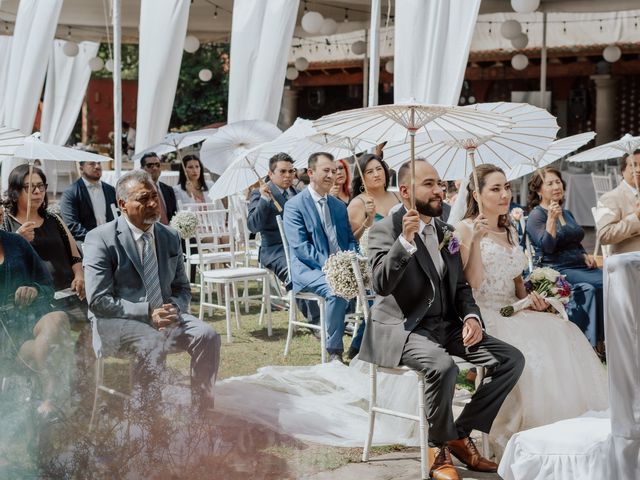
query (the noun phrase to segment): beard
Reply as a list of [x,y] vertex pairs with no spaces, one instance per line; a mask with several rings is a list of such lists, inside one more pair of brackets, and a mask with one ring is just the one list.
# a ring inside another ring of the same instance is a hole
[[160,221],[161,216],[162,215],[158,214],[157,215],[147,218],[144,219],[143,223],[147,225],[151,225],[159,221]]
[[442,205],[442,200],[437,206],[433,206],[432,203],[435,199],[427,202],[420,200],[416,198],[415,200],[416,208],[419,214],[430,217],[438,217],[442,215],[443,210]]

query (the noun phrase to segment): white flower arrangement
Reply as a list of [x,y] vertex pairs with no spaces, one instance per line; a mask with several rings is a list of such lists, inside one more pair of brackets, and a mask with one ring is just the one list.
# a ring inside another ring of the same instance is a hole
[[368,250],[369,232],[370,228],[366,228],[363,233],[359,240],[359,246],[360,254],[365,257],[368,256]]
[[350,251],[339,251],[328,258],[323,267],[323,271],[328,284],[334,294],[348,300],[355,298],[358,294],[358,288],[351,260],[355,254],[359,261],[365,287],[370,284],[370,277],[368,265],[365,257],[357,256],[356,252]]
[[47,209],[47,212],[51,215],[57,216],[61,216],[61,211],[60,204],[58,203],[54,203],[50,205],[49,205]]
[[197,225],[197,218],[194,212],[190,211],[180,211],[175,214],[169,223],[179,234],[181,238],[186,239],[192,238],[196,235]]

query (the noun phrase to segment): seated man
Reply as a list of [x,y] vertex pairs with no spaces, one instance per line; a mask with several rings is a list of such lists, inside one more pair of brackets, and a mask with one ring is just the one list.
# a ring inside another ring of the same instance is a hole
[[341,361],[344,350],[342,337],[345,329],[344,319],[349,305],[348,301],[333,294],[326,281],[322,268],[328,257],[339,250],[356,250],[356,242],[351,229],[345,204],[336,198],[328,194],[333,184],[337,169],[332,156],[327,153],[314,153],[309,157],[308,168],[310,183],[306,189],[287,202],[284,213],[285,233],[290,246],[291,264],[291,275],[294,292],[304,291],[314,293],[326,298],[327,342],[326,346],[330,361],[335,360]]
[[212,405],[214,384],[219,364],[220,337],[211,327],[189,314],[190,288],[184,269],[180,238],[175,231],[159,223],[159,204],[158,193],[150,176],[143,171],[131,171],[121,177],[116,185],[118,202],[122,215],[118,219],[93,230],[86,236],[84,264],[89,315],[107,351],[125,351],[135,355],[134,379],[143,403],[159,399],[160,376],[166,354],[176,348],[187,351],[191,356],[192,398],[199,412],[204,412]]
[[111,206],[116,203],[115,189],[110,185],[100,181],[102,174],[102,167],[101,162],[80,162],[79,166],[81,173],[81,178],[68,187],[63,193],[60,202],[61,213],[64,220],[76,241],[84,242],[87,232],[98,226],[114,219]]
[[161,160],[155,152],[150,152],[143,155],[140,159],[141,168],[149,174],[155,184],[158,191],[160,203],[160,222],[167,226],[177,211],[177,203],[174,191],[172,187],[164,183],[159,181],[161,173]]
[[640,251],[640,196],[636,186],[640,183],[640,150],[636,150],[632,155],[626,154],[621,158],[621,169],[623,180],[617,188],[602,195],[598,202],[597,215],[597,234],[601,245],[611,245],[611,254],[626,253]]
[[[480,456],[469,435],[475,429],[488,433],[504,400],[516,383],[524,367],[524,357],[517,349],[484,333],[479,308],[473,299],[471,288],[465,279],[459,252],[451,253],[440,246],[446,230],[453,231],[452,227],[437,219],[442,213],[443,191],[437,171],[424,160],[415,160],[415,209],[411,209],[410,188],[410,162],[405,163],[398,173],[399,189],[404,206],[377,223],[370,229],[368,249],[372,272],[372,284],[377,296],[371,311],[371,321],[366,328],[359,359],[384,367],[396,367],[403,365],[424,373],[426,380],[425,400],[430,454],[434,459],[430,474],[435,480],[455,480],[459,477],[452,463],[450,451],[473,470],[495,472],[498,465]],[[454,423],[452,404],[458,371],[451,354],[489,369],[487,377]]]

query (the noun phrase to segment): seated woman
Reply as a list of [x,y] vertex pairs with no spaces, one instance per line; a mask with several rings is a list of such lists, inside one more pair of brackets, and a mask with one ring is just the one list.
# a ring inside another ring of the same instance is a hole
[[350,167],[348,163],[345,159],[336,160],[336,166],[337,172],[335,177],[334,184],[329,193],[342,201],[347,205],[348,205],[351,199],[350,183],[351,183]]
[[[373,154],[366,154],[356,159],[360,167],[355,166],[351,192],[354,197],[348,207],[349,220],[356,240],[359,240],[367,228],[371,227],[375,221],[379,221],[388,215],[390,209],[400,202],[399,198],[391,192],[387,191],[390,181],[390,175],[389,168],[382,158]],[[362,170],[364,179],[360,174]]]
[[[581,226],[577,224],[572,214],[561,206],[564,200],[565,184],[559,171],[551,167],[546,167],[532,177],[529,183],[529,207],[530,211],[526,225],[526,231],[534,248],[536,266],[550,267],[565,275],[567,280],[572,286],[572,301],[568,306],[568,314],[571,321],[578,325],[593,346],[598,348],[598,352],[602,355],[604,347],[603,280],[602,270],[598,268],[592,255],[587,254],[581,243],[585,234]],[[560,223],[563,217],[565,224]]]
[[[460,240],[464,271],[482,315],[487,333],[516,347],[523,353],[526,361],[525,368],[517,384],[505,401],[491,429],[490,438],[497,454],[501,454],[510,436],[519,431],[578,416],[590,410],[602,410],[608,407],[606,371],[577,326],[556,314],[543,312],[549,305],[542,297],[534,293],[527,294],[521,273],[528,263],[518,243],[517,233],[508,221],[511,187],[503,171],[494,165],[484,164],[477,167],[479,195],[474,191],[474,182],[472,177],[466,191],[467,210],[463,220],[456,227],[456,234]],[[520,311],[510,317],[502,317],[499,310],[528,295],[532,303],[530,309]],[[483,214],[479,214],[477,198],[482,202]]]
[[211,203],[208,197],[208,192],[214,183],[206,180],[204,168],[200,159],[195,155],[185,155],[182,160],[182,167],[179,171],[179,179],[178,184],[173,187],[178,202],[183,205],[191,203]]

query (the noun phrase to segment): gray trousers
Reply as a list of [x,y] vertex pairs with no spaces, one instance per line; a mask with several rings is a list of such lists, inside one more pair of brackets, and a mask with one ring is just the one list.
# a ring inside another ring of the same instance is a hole
[[[451,326],[449,322],[441,321],[429,328],[420,326],[409,334],[402,355],[402,364],[417,371],[424,372],[426,380],[425,394],[428,426],[429,445],[434,446],[441,445],[450,440],[466,437],[474,429],[488,433],[495,418],[503,402],[520,377],[525,361],[521,352],[516,348],[490,336],[485,333],[481,342],[472,347],[464,347],[462,341],[462,325]],[[450,355],[462,358],[473,364],[487,369],[487,374],[482,383],[454,423],[452,405],[458,369]]]

